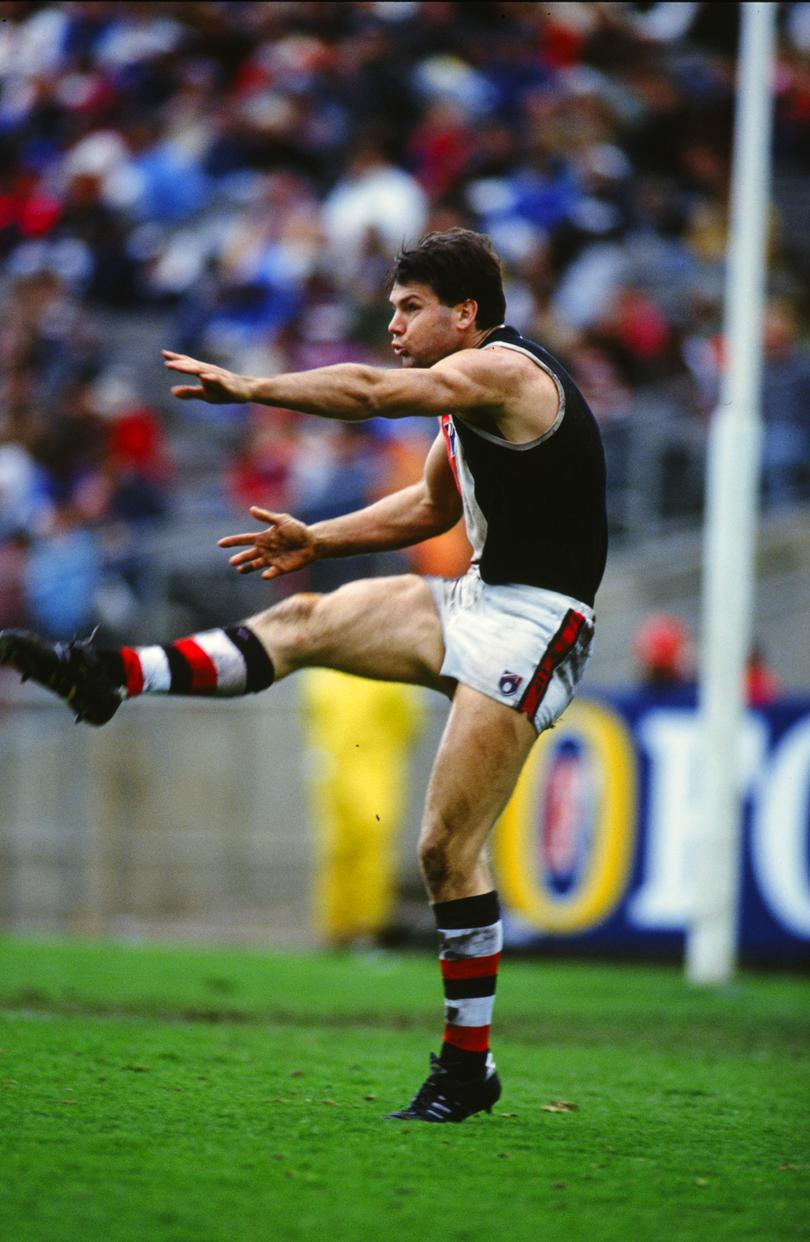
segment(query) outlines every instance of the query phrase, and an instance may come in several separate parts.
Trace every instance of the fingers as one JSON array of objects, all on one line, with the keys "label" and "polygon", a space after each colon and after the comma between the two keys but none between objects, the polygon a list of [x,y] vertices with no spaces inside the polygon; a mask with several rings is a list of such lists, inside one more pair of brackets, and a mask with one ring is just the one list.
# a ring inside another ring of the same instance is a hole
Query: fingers
[{"label": "fingers", "polygon": [[[229,563],[235,569],[237,573],[244,575],[254,573],[260,570],[264,570],[263,577],[274,576],[279,572],[275,566],[268,567],[266,559],[262,556],[245,559],[242,563],[237,563],[236,558],[230,558]],[[244,555],[250,557],[249,553]]]},{"label": "fingers", "polygon": [[184,355],[171,354],[166,350],[162,351],[166,368],[191,374],[198,374],[209,369],[210,365]]},{"label": "fingers", "polygon": [[269,557],[278,553],[276,548],[273,552],[267,547],[262,548],[260,540],[273,539],[272,528],[278,526],[286,515],[274,513],[254,504],[249,510],[252,516],[268,524],[271,530],[256,532],[245,532],[222,537],[216,543],[219,548],[228,548],[239,547],[243,549],[230,557],[228,562],[239,574],[249,574],[262,570],[262,578],[271,579],[282,575],[289,571],[276,564],[268,563]]},{"label": "fingers", "polygon": [[224,537],[217,541],[217,546],[225,548],[230,547],[248,545],[256,545],[257,537],[263,532],[254,532],[250,533],[236,534]]},{"label": "fingers", "polygon": [[218,540],[218,546],[224,548],[247,545],[243,551],[237,553],[230,557],[228,563],[240,573],[252,573],[267,565],[267,554],[256,545],[256,534],[251,534],[229,536]]},{"label": "fingers", "polygon": [[201,382],[196,386],[185,385],[176,386],[171,389],[172,395],[183,400],[196,399],[211,401],[220,401],[226,389],[223,385],[223,373],[221,369],[184,355],[176,354],[171,351],[162,350],[166,368],[193,376]]},{"label": "fingers", "polygon": [[[223,548],[251,544],[255,544],[260,535],[266,532],[254,532],[250,533],[242,533],[224,537],[218,540],[218,546]],[[273,513],[258,506],[249,506],[251,515],[264,522],[270,527],[278,525],[284,515]]]},{"label": "fingers", "polygon": [[266,557],[255,547],[250,548],[229,558],[228,563],[239,573],[251,573],[267,566],[267,562]]},{"label": "fingers", "polygon": [[166,368],[193,374],[198,374],[204,371],[210,370],[211,364],[206,363],[186,355],[179,354],[166,350],[162,351]]},{"label": "fingers", "polygon": [[267,555],[254,546],[229,558],[229,563],[239,574],[250,574],[263,569],[262,578],[273,578],[286,571],[273,564],[268,565]]},{"label": "fingers", "polygon": [[285,515],[275,513],[254,505],[249,510],[252,516],[258,519],[266,522],[270,525],[277,525]]},{"label": "fingers", "polygon": [[253,546],[242,552],[230,557],[228,562],[233,566],[239,566],[254,562],[259,563],[263,563],[264,559],[264,555],[259,548]]},{"label": "fingers", "polygon": [[198,386],[172,386],[171,393],[174,397],[185,400],[190,399],[202,399],[205,395],[202,387]]}]

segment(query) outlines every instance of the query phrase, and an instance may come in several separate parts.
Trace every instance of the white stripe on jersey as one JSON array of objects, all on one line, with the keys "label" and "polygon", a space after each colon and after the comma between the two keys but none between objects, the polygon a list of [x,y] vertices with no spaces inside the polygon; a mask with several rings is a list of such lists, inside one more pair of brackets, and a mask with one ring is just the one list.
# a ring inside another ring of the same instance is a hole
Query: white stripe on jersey
[{"label": "white stripe on jersey", "polygon": [[456,429],[454,419],[451,415],[454,453],[458,480],[461,495],[467,536],[473,552],[472,562],[477,563],[481,559],[486,541],[488,528],[487,520],[476,499],[474,480],[464,457],[463,445]]}]

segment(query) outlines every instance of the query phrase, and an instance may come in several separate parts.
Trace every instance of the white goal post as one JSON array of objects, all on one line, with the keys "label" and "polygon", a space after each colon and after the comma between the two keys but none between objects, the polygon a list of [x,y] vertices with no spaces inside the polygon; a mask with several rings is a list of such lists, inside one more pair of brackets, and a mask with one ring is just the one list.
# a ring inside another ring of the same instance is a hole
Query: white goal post
[{"label": "white goal post", "polygon": [[693,839],[694,904],[686,943],[686,975],[695,984],[718,984],[727,981],[735,971],[741,859],[741,802],[740,743],[744,706],[744,669],[751,638],[761,445],[760,389],[762,365],[762,320],[766,265],[766,233],[770,187],[770,159],[775,23],[777,3],[748,3],[740,5],[741,20],[724,315],[725,362],[718,405],[711,422],[707,462],[700,684],[701,744],[698,761],[702,808]]}]

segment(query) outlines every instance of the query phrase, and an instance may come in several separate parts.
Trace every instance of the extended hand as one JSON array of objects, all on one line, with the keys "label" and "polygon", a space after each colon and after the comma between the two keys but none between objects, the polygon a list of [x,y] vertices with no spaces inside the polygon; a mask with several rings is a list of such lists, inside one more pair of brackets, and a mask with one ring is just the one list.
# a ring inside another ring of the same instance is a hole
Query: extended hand
[{"label": "extended hand", "polygon": [[218,540],[218,546],[224,548],[244,546],[244,550],[232,556],[229,562],[240,573],[250,573],[262,570],[262,578],[271,579],[303,568],[315,559],[315,542],[308,526],[287,514],[274,514],[256,506],[251,506],[250,513],[254,518],[268,523],[267,529],[257,532],[232,535]]},{"label": "extended hand", "polygon": [[211,403],[223,403],[244,402],[251,399],[250,379],[217,366],[166,350],[162,350],[166,368],[194,376],[199,380],[199,384],[178,385],[171,389],[172,395],[181,399],[199,399]]}]

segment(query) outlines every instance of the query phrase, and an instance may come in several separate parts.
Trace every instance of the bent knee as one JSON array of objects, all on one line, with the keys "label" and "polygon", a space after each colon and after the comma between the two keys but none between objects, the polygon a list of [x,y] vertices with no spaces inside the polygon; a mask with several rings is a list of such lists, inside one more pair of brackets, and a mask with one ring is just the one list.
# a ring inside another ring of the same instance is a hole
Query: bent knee
[{"label": "bent knee", "polygon": [[262,618],[293,626],[301,626],[309,621],[318,603],[322,597],[319,593],[309,592],[300,592],[286,598],[263,613]]},{"label": "bent knee", "polygon": [[428,824],[423,829],[418,846],[418,859],[427,889],[435,901],[442,894],[459,871],[464,869],[463,852],[460,848],[461,843],[448,824],[441,822]]},{"label": "bent knee", "polygon": [[322,595],[311,592],[300,592],[286,598],[248,620],[247,624],[257,632],[271,633],[275,636],[300,634],[306,631]]},{"label": "bent knee", "polygon": [[471,831],[462,823],[454,823],[442,818],[438,820],[429,820],[424,824],[418,846],[418,858],[424,881],[432,901],[443,901],[468,894],[470,883],[475,881],[481,867],[485,862],[485,842],[480,833]]},{"label": "bent knee", "polygon": [[288,597],[248,620],[247,624],[264,643],[274,662],[277,680],[307,663],[308,656],[313,646],[313,636],[316,626],[314,615],[322,596],[316,593],[302,592]]},{"label": "bent knee", "polygon": [[436,841],[424,844],[420,843],[418,854],[420,866],[428,892],[435,898],[439,894],[445,889],[451,873],[450,858],[444,843]]}]

